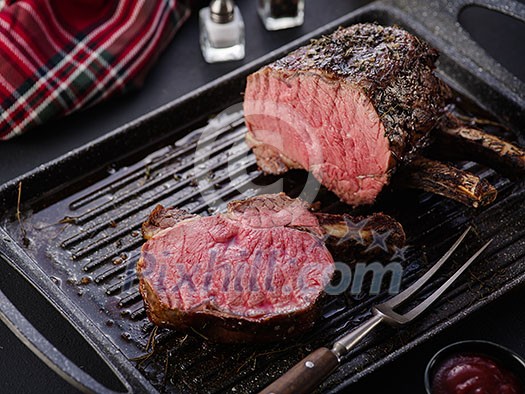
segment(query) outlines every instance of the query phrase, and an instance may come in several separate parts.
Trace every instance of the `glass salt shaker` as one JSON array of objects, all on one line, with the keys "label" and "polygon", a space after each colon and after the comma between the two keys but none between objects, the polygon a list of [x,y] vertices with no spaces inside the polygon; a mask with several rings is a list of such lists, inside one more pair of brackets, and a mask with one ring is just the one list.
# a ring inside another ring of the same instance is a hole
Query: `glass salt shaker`
[{"label": "glass salt shaker", "polygon": [[267,30],[276,30],[285,29],[302,25],[304,21],[304,0],[258,0],[258,12]]},{"label": "glass salt shaker", "polygon": [[232,0],[212,0],[209,6],[200,10],[199,16],[200,20],[200,44],[204,59],[209,63],[243,59],[245,55],[245,45],[244,24],[241,13]]}]

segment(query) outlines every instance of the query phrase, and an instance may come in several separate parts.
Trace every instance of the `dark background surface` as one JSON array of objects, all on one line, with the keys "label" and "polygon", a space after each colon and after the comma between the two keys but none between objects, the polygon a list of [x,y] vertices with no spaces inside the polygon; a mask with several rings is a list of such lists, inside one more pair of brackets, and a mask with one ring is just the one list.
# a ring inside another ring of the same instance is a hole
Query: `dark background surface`
[{"label": "dark background surface", "polygon": [[[337,0],[307,0],[306,21],[302,27],[278,32],[266,32],[255,13],[255,0],[239,0],[238,4],[245,19],[247,35],[247,57],[241,62],[208,65],[202,59],[198,45],[198,22],[195,13],[176,36],[147,79],[144,88],[140,91],[45,125],[11,141],[0,143],[0,183],[7,181],[65,153],[187,93],[224,74],[369,2],[367,1]],[[488,339],[508,347],[525,357],[525,288],[521,288],[476,313],[398,360],[393,364],[362,380],[351,388],[353,393],[423,393],[423,370],[431,356],[444,345],[463,339]],[[0,323],[0,393],[19,392],[69,393],[76,392],[27,350],[5,326]],[[479,8],[470,8],[462,14],[460,20],[474,38],[515,75],[525,81],[525,52],[522,47],[525,40],[525,24]],[[67,326],[52,316],[44,303],[38,303],[30,292],[25,291],[14,275],[0,267],[0,288],[14,300],[36,326],[51,337],[56,346],[77,357],[87,370],[96,372],[99,367],[90,355],[85,353],[79,340],[65,334]]]}]

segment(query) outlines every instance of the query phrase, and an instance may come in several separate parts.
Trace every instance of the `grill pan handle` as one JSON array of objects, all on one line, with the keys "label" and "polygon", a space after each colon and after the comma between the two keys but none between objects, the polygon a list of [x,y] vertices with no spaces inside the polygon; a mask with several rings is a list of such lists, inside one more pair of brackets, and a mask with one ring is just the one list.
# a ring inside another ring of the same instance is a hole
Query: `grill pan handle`
[{"label": "grill pan handle", "polygon": [[[435,0],[428,3],[417,0],[383,0],[382,2],[392,5],[419,19],[428,27],[435,27],[444,23],[449,25],[441,27],[452,27],[465,31],[457,22],[460,14],[463,9],[470,6],[477,6],[496,11],[521,21],[525,23],[525,4],[515,0]],[[456,33],[453,31],[443,31],[442,34],[448,35]],[[428,11],[432,8],[432,13]]]},{"label": "grill pan handle", "polygon": [[[495,114],[508,126],[517,131],[518,136],[523,137],[521,130],[524,118],[522,109],[525,108],[525,99],[523,95],[525,88],[525,83],[512,73],[503,65],[483,48],[482,43],[475,40],[459,22],[459,17],[463,9],[475,6],[503,14],[518,21],[525,22],[525,4],[514,0],[434,0],[430,1],[412,0],[378,0],[379,2],[396,8],[412,20],[410,24],[416,35],[424,32],[431,45],[440,49],[443,55],[442,62],[438,67],[445,71],[447,83],[451,83],[463,93],[479,104],[479,99],[483,97],[482,107]],[[467,77],[469,82],[464,82]]]},{"label": "grill pan handle", "polygon": [[[10,330],[36,355],[49,367],[60,376],[76,388],[83,392],[90,393],[123,393],[110,390],[85,372],[65,356],[38,331],[18,310],[0,289],[0,320],[5,323]],[[129,389],[125,392],[130,392],[129,385],[121,381],[124,386]]]},{"label": "grill pan handle", "polygon": [[460,11],[464,8],[472,5],[476,6],[480,6],[515,18],[525,23],[525,5],[515,0],[464,0],[457,3],[456,15],[459,16]]}]

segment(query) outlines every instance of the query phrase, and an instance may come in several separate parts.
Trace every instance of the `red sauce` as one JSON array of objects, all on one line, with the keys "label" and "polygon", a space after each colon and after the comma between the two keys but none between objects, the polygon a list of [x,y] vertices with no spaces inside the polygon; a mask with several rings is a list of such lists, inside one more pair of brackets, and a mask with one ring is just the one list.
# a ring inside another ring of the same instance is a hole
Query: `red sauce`
[{"label": "red sauce", "polygon": [[432,394],[523,394],[524,392],[522,385],[514,374],[498,365],[495,361],[485,356],[471,354],[455,355],[440,365],[432,380]]}]

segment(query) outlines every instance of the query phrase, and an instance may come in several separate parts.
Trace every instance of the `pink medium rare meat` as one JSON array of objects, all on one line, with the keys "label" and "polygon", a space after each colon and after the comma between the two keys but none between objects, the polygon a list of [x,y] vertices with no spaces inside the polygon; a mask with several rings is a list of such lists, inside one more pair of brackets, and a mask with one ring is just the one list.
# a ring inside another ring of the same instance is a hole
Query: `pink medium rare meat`
[{"label": "pink medium rare meat", "polygon": [[[140,280],[139,288],[144,299],[148,316],[157,325],[187,330],[191,327],[210,339],[222,342],[264,341],[282,339],[306,330],[313,325],[318,313],[318,304],[334,272],[334,261],[321,238],[322,231],[316,218],[308,209],[307,203],[280,194],[261,196],[228,204],[228,213],[207,217],[194,216],[179,210],[168,210],[158,207],[144,225],[143,232],[148,241],[144,244],[137,269]],[[162,228],[169,223],[170,227]]]},{"label": "pink medium rare meat", "polygon": [[311,171],[318,180],[347,203],[353,205],[372,204],[400,162],[409,161],[415,151],[428,142],[427,134],[437,123],[443,113],[449,90],[433,73],[437,52],[403,29],[367,23],[339,29],[329,36],[318,39],[248,76],[244,102],[245,119],[248,129],[247,142],[256,155],[259,167],[267,173],[279,174],[293,168],[301,168]]}]

